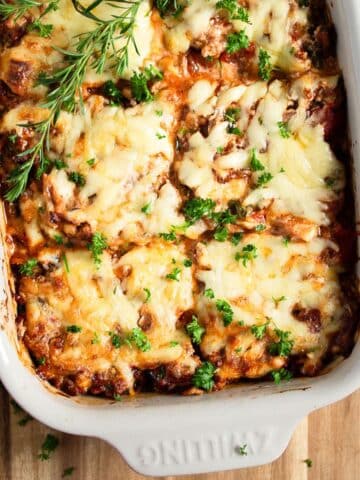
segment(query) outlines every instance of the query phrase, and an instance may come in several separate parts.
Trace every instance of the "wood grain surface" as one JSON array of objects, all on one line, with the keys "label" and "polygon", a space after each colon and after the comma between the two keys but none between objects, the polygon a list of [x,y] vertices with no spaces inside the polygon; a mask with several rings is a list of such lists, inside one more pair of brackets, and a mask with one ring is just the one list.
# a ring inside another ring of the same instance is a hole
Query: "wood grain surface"
[{"label": "wood grain surface", "polygon": [[[151,477],[144,477],[132,471],[113,448],[99,440],[68,435],[52,431],[34,420],[29,421],[24,427],[17,423],[24,417],[24,413],[15,413],[6,391],[0,390],[0,480],[54,480],[61,479],[65,468],[74,467],[72,475],[63,478],[71,480],[143,480]],[[360,390],[346,399],[312,414],[299,425],[285,453],[275,462],[266,466],[214,474],[176,477],[180,480],[360,480]],[[49,460],[42,461],[37,457],[42,443],[48,433],[54,434],[59,440],[59,445]],[[309,469],[303,460],[309,458],[313,461]]]}]

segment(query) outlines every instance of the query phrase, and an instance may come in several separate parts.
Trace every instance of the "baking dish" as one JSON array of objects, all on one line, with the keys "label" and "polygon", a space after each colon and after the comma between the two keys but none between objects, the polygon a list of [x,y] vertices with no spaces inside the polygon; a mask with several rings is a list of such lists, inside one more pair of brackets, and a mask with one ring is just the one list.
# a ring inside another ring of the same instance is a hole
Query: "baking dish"
[{"label": "baking dish", "polygon": [[[140,396],[115,405],[102,402],[77,401],[55,393],[46,388],[19,359],[12,323],[12,303],[8,285],[6,261],[3,248],[1,254],[2,276],[1,299],[2,303],[1,316],[2,329],[0,333],[0,376],[5,386],[18,403],[36,418],[54,428],[65,432],[99,437],[114,445],[134,469],[144,474],[157,476],[207,472],[253,466],[269,462],[282,453],[297,422],[311,411],[346,396],[360,386],[360,374],[356,365],[360,353],[358,344],[349,359],[327,374],[313,379],[298,379],[288,384],[277,386],[265,383],[235,387],[207,396],[193,397]],[[348,95],[353,157],[356,165],[359,154],[358,138],[360,134],[359,98],[356,89],[359,84],[359,72],[355,58],[360,46],[360,7],[357,0],[339,0],[331,2],[330,6],[339,36],[339,57],[344,73]],[[247,444],[248,456],[240,456],[235,451],[235,447]],[[360,181],[359,174],[355,170],[354,179]],[[5,237],[2,233],[1,245],[5,245]]]}]

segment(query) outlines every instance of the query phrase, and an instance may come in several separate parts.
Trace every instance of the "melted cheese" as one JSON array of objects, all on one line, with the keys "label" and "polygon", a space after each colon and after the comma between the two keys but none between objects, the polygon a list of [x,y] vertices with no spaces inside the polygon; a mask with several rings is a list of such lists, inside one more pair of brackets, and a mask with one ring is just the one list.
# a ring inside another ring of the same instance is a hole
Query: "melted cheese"
[{"label": "melted cheese", "polygon": [[[325,248],[338,248],[327,240],[318,238],[308,243],[297,243],[291,242],[285,247],[281,237],[253,234],[245,237],[237,247],[212,241],[206,246],[198,244],[199,268],[196,273],[197,279],[213,290],[216,299],[224,299],[230,304],[234,312],[233,324],[229,327],[224,327],[221,315],[215,308],[215,300],[210,300],[203,295],[198,297],[197,309],[203,322],[210,327],[209,332],[214,330],[218,333],[211,337],[212,342],[205,341],[203,347],[208,355],[212,353],[224,342],[224,336],[232,334],[231,328],[237,328],[237,322],[241,321],[246,325],[261,325],[270,320],[270,329],[278,328],[284,331],[289,331],[295,343],[293,352],[298,353],[316,348],[326,351],[329,333],[337,329],[343,313],[342,298],[338,283],[337,272],[322,261],[320,255]],[[322,330],[320,334],[311,334],[306,323],[295,319],[291,313],[296,303],[307,309],[318,309],[321,313]],[[244,266],[242,260],[236,261],[234,256],[248,244],[256,246],[257,257]],[[278,302],[273,299],[284,299]]]}]

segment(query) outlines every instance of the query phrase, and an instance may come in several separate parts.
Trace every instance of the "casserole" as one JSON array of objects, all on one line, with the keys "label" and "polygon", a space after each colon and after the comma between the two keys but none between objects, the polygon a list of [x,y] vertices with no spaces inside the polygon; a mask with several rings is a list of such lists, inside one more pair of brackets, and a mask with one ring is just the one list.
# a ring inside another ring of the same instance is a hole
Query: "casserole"
[{"label": "casserole", "polygon": [[[298,379],[285,387],[274,387],[266,384],[254,387],[238,387],[206,397],[189,399],[169,398],[159,400],[155,397],[139,398],[132,402],[125,401],[120,407],[77,405],[67,399],[49,395],[20,363],[8,340],[13,332],[2,331],[1,338],[3,361],[1,367],[3,382],[20,404],[36,417],[56,428],[70,432],[99,436],[120,448],[125,457],[134,468],[141,472],[156,475],[167,475],[177,473],[193,473],[260,464],[269,461],[282,451],[297,420],[311,410],[350,393],[358,384],[355,367],[357,347],[350,358],[329,374],[313,380]],[[355,31],[359,21],[354,1],[345,7],[340,1],[333,6],[333,15],[339,31],[339,46],[350,102],[350,123],[352,130],[352,138],[356,139],[356,132],[359,124],[358,103],[354,88],[357,83],[356,64],[350,54],[357,50],[359,39],[354,35],[350,52],[341,32]],[[234,452],[235,447],[244,443],[248,444],[248,457],[239,457]],[[99,421],[95,426],[86,419],[95,413]],[[13,384],[9,377],[16,367],[17,384]],[[170,414],[177,418],[173,425],[166,425]],[[357,158],[357,144],[353,142],[353,156]],[[120,430],[126,441],[125,445],[117,435]],[[10,296],[6,308],[11,315]],[[156,432],[154,432],[153,418],[156,414]],[[328,395],[329,384],[336,384]],[[56,407],[56,419],[51,418]],[[25,396],[29,403],[24,405]]]}]

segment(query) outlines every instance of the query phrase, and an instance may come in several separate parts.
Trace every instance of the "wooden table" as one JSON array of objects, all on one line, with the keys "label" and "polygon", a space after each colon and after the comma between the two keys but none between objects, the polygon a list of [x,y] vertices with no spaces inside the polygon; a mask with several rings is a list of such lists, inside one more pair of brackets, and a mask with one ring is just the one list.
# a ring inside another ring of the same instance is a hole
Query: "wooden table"
[{"label": "wooden table", "polygon": [[[71,436],[52,431],[34,420],[30,421],[24,426],[19,426],[18,422],[25,415],[21,413],[15,414],[7,393],[0,390],[0,480],[54,480],[61,479],[64,468],[75,467],[73,474],[64,478],[71,480],[141,480],[147,478],[133,472],[114,449],[100,440]],[[269,465],[251,469],[238,470],[225,473],[177,477],[181,480],[360,480],[360,391],[342,401],[312,414],[299,425],[288,448],[281,458]],[[53,433],[61,442],[48,461],[40,461],[37,457],[41,445],[47,433]],[[309,457],[313,463],[310,469],[303,461]]]}]

